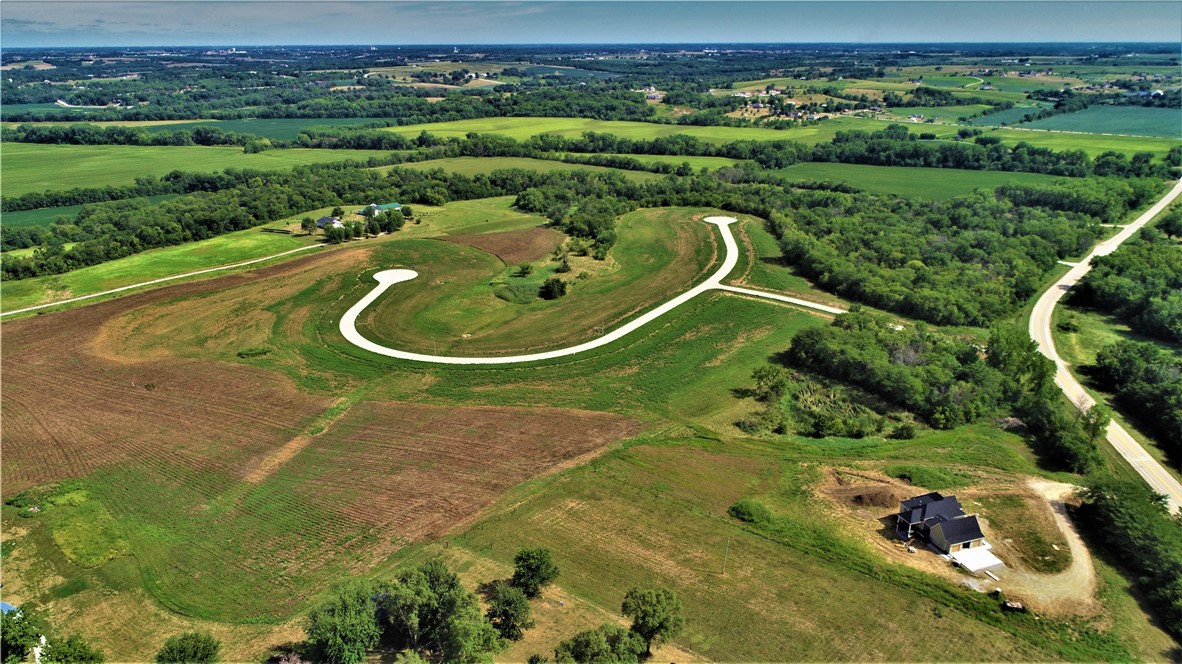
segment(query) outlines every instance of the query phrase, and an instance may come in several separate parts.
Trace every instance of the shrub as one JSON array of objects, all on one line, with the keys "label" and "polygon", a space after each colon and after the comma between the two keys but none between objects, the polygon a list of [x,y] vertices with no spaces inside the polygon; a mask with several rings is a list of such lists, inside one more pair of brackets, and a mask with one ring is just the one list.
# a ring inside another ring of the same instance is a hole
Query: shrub
[{"label": "shrub", "polygon": [[164,644],[156,654],[155,661],[159,664],[200,664],[216,662],[220,649],[220,642],[208,632],[187,632],[169,637]]},{"label": "shrub", "polygon": [[567,283],[557,277],[549,277],[542,285],[538,292],[539,296],[547,300],[553,300],[564,296],[567,291]]}]

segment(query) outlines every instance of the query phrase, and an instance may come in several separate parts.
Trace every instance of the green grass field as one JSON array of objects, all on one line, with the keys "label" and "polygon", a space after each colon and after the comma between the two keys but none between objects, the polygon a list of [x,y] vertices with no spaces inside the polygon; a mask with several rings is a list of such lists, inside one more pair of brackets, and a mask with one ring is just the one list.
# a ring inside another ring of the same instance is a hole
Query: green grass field
[{"label": "green grass field", "polygon": [[50,145],[7,143],[0,148],[0,175],[3,179],[5,196],[16,196],[30,192],[92,187],[131,185],[137,177],[158,177],[175,170],[206,172],[222,170],[226,168],[283,169],[305,164],[367,159],[388,153],[379,151],[303,149],[273,150],[249,155],[236,147],[171,147]]},{"label": "green grass field", "polygon": [[[775,130],[763,128],[699,127],[633,122],[561,118],[495,118],[415,125],[388,129],[406,135],[416,135],[422,131],[445,137],[462,137],[470,132],[498,134],[521,140],[540,134],[548,133],[576,137],[587,131],[607,133],[624,138],[639,139],[678,134],[694,136],[706,141],[718,143],[739,140],[794,140],[809,144],[831,141],[838,131],[877,131],[889,124],[901,124],[898,120],[879,120],[844,117],[824,121],[817,125],[784,130]],[[1056,150],[1081,149],[1093,157],[1110,150],[1128,153],[1146,151],[1162,157],[1177,141],[1153,137],[1104,136],[1000,128],[987,131],[1010,145],[1023,142]],[[931,132],[942,138],[955,137],[958,126],[920,124],[908,125],[914,133]]]},{"label": "green grass field", "polygon": [[922,115],[926,118],[935,118],[943,122],[954,122],[960,117],[969,116],[987,110],[992,107],[984,104],[947,106],[939,107],[899,107],[890,109],[890,113],[903,118],[907,118],[914,114]]},{"label": "green grass field", "polygon": [[[263,232],[258,227],[228,234],[198,242],[156,249],[59,275],[51,275],[16,281],[3,281],[0,310],[8,311],[104,291],[154,279],[258,258],[313,244],[315,240],[306,236]],[[304,214],[264,226],[276,228],[298,223]],[[327,214],[330,208],[315,212]]]},{"label": "green grass field", "polygon": [[[74,205],[51,208],[43,208],[14,212],[7,212],[0,214],[0,224],[11,227],[20,227],[46,225],[61,218],[65,218],[74,221],[84,205]],[[146,197],[150,202],[157,203],[178,198],[180,194],[167,194],[156,196]]]},{"label": "green grass field", "polygon": [[705,169],[714,170],[735,165],[740,161],[723,157],[660,155],[636,155],[621,155],[647,164],[664,163],[675,167],[687,162],[695,170]]},{"label": "green grass field", "polygon": [[[492,171],[506,169],[522,169],[540,172],[567,171],[615,172],[635,182],[647,182],[664,176],[644,171],[633,171],[589,165],[573,164],[550,160],[513,157],[459,157],[402,164],[398,167],[419,170],[429,170],[437,168],[468,176],[491,173]],[[387,171],[392,167],[383,167],[382,170]]]},{"label": "green grass field", "polygon": [[1182,139],[1182,112],[1177,109],[1124,106],[1094,106],[1082,111],[1059,115],[1022,125],[1025,127],[1048,130],[1082,132],[1097,134],[1115,134],[1170,138],[1176,143]]},{"label": "green grass field", "polygon": [[[554,273],[559,264],[547,258],[535,262],[532,274],[525,278],[513,276],[514,266],[506,266],[492,254],[467,246],[430,240],[397,242],[384,244],[371,261],[377,266],[407,266],[421,274],[416,280],[397,287],[392,296],[379,301],[359,319],[359,330],[367,337],[399,349],[457,355],[485,355],[530,352],[564,347],[585,341],[678,294],[704,277],[711,258],[711,226],[689,219],[705,214],[705,210],[673,208],[658,210],[642,210],[622,217],[618,227],[620,239],[607,262],[571,256],[572,271],[562,276]],[[535,298],[529,304],[517,304],[496,296],[499,289],[511,286],[539,285],[552,275],[570,283],[567,296],[550,301]]]},{"label": "green grass field", "polygon": [[422,131],[445,137],[462,137],[471,132],[500,134],[520,141],[540,133],[576,137],[587,131],[612,134],[622,138],[641,139],[680,134],[694,136],[708,142],[718,143],[739,140],[797,140],[808,143],[830,141],[837,130],[852,128],[845,119],[829,121],[813,126],[781,131],[763,128],[703,127],[624,121],[608,121],[574,118],[492,118],[396,127],[386,130],[410,136],[418,135]]},{"label": "green grass field", "polygon": [[990,171],[977,171],[950,169],[889,167],[852,164],[828,163],[803,163],[776,171],[786,177],[799,180],[845,182],[869,192],[880,194],[892,194],[907,198],[925,198],[933,200],[944,200],[979,189],[992,189],[1009,183],[1032,184],[1048,183],[1058,179],[1052,176],[1038,174]]}]

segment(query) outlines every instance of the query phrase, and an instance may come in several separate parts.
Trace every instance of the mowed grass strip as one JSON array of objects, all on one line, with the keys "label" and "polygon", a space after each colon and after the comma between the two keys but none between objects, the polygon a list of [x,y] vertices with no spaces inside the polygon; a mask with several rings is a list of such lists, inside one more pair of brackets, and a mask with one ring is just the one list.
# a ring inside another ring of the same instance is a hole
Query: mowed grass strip
[{"label": "mowed grass strip", "polygon": [[[560,161],[517,157],[459,157],[401,164],[397,167],[415,170],[429,170],[440,168],[446,171],[468,176],[488,174],[496,170],[513,169],[521,169],[539,172],[568,171],[584,171],[604,173],[611,172],[618,173],[635,182],[646,182],[661,178],[662,175],[645,171],[635,171],[590,165],[565,163]],[[389,171],[391,167],[383,167],[382,171]]]},{"label": "mowed grass strip", "polygon": [[303,149],[272,150],[248,155],[239,147],[176,146],[172,147],[100,145],[52,145],[5,143],[1,149],[0,176],[3,180],[4,196],[17,196],[26,193],[77,188],[132,185],[137,177],[158,177],[175,170],[202,172],[220,171],[230,167],[269,170],[284,169],[299,165],[354,160],[364,161],[374,156],[387,155],[388,151]]},{"label": "mowed grass strip", "polygon": [[[358,327],[367,337],[399,349],[457,355],[499,355],[563,347],[598,337],[623,321],[683,292],[702,278],[714,258],[716,240],[709,225],[693,219],[706,215],[702,210],[682,208],[635,211],[617,222],[620,239],[607,262],[581,257],[571,258],[572,272],[559,276],[569,283],[569,294],[552,302],[539,299],[528,304],[511,303],[495,296],[498,288],[518,283],[540,283],[559,266],[552,260],[536,265],[529,280],[512,277],[509,267],[492,255],[471,247],[431,241],[386,244],[374,258],[384,266],[405,266],[420,272],[417,279],[397,286],[362,315]],[[585,271],[588,278],[578,278]]]},{"label": "mowed grass strip", "polygon": [[932,200],[944,200],[980,189],[991,189],[1008,184],[1046,184],[1061,178],[1047,175],[1013,172],[962,170],[954,169],[894,167],[833,163],[802,163],[775,172],[795,180],[803,180],[846,183],[871,193],[896,195],[906,198],[924,198]]}]

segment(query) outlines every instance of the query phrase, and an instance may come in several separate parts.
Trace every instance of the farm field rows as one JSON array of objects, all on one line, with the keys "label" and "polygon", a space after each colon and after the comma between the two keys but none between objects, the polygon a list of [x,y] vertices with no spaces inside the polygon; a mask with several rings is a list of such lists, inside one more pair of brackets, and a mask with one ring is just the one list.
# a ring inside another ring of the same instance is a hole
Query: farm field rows
[{"label": "farm field rows", "polygon": [[1154,108],[1127,106],[1094,106],[1081,111],[1059,115],[1025,124],[1022,126],[1036,129],[1161,137],[1182,141],[1182,109]]},{"label": "farm field rows", "polygon": [[975,171],[951,169],[890,167],[854,164],[828,163],[804,163],[775,171],[789,178],[822,182],[843,182],[872,193],[897,195],[908,198],[925,198],[933,200],[942,200],[965,194],[980,189],[992,189],[1009,183],[1026,184],[1046,184],[1059,179],[1053,176],[1039,174],[995,171]]},{"label": "farm field rows", "polygon": [[353,160],[365,161],[374,156],[387,155],[385,151],[305,149],[274,150],[248,155],[239,147],[178,146],[174,147],[100,145],[92,146],[6,143],[3,147],[0,175],[3,179],[5,196],[17,196],[25,193],[76,188],[131,185],[137,177],[158,177],[175,170],[210,172],[230,168],[281,169],[298,165]]}]

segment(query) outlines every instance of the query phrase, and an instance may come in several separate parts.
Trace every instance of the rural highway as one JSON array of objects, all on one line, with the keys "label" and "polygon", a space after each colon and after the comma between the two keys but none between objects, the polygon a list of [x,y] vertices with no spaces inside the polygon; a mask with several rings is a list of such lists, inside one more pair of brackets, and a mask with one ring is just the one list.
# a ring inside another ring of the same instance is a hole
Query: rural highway
[{"label": "rural highway", "polygon": [[143,287],[189,277],[256,264],[276,258],[311,249],[321,248],[328,245],[310,245],[288,251],[239,263],[209,268],[138,283],[105,291],[29,307],[0,313],[0,317],[53,307],[127,291]]},{"label": "rural highway", "polygon": [[[1098,244],[1088,256],[1073,267],[1041,296],[1034,307],[1029,324],[1029,335],[1037,342],[1040,352],[1056,363],[1055,381],[1072,402],[1085,409],[1096,403],[1070,371],[1057,352],[1052,337],[1051,327],[1054,308],[1064,294],[1091,270],[1091,258],[1109,254],[1159,213],[1182,193],[1182,181],[1179,181],[1164,197],[1113,237]],[[1178,511],[1182,505],[1182,484],[1166,471],[1158,461],[1149,455],[1119,422],[1113,421],[1107,429],[1107,439],[1154,490],[1166,496],[1171,511]]]},{"label": "rural highway", "polygon": [[723,285],[721,281],[731,272],[738,262],[738,247],[729,226],[738,220],[730,217],[707,217],[704,221],[718,226],[725,246],[725,257],[719,269],[704,282],[607,334],[582,344],[556,350],[531,354],[493,357],[459,357],[421,354],[387,347],[369,340],[357,331],[356,322],[359,315],[393,285],[411,280],[419,275],[411,269],[398,269],[383,271],[373,275],[378,285],[344,314],[339,325],[340,331],[349,342],[368,351],[389,357],[428,363],[462,365],[487,365],[529,362],[567,357],[607,345],[627,335],[706,291],[719,290],[780,301],[835,314],[845,312],[840,309],[785,296],[749,289]]}]

